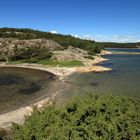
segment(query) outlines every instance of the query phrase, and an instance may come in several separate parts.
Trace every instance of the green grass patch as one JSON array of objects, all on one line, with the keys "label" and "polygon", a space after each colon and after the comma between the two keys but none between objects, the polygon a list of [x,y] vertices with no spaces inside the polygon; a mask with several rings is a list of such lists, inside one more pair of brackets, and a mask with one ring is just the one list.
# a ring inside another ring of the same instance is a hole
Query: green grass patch
[{"label": "green grass patch", "polygon": [[63,107],[59,108],[54,105],[46,107],[43,111],[40,111],[35,108],[31,116],[27,116],[23,125],[13,124],[12,128],[13,132],[13,140],[20,140],[18,139],[27,140],[32,140],[30,139],[39,140],[96,140],[136,140],[140,139],[140,101],[133,99],[125,97],[101,96],[94,96],[90,95],[87,97],[78,97],[73,100],[67,104]]},{"label": "green grass patch", "polygon": [[79,66],[83,66],[83,63],[79,61],[56,61],[48,60],[50,61],[46,60],[48,61],[44,60],[41,60],[36,63],[40,64],[53,66],[66,67],[70,67]]},{"label": "green grass patch", "polygon": [[23,63],[22,60],[15,60],[17,61],[11,61],[5,63],[7,64],[22,64]]},{"label": "green grass patch", "polygon": [[82,62],[78,61],[60,61],[46,60],[39,60],[35,58],[31,58],[33,59],[28,59],[13,61],[9,61],[8,64],[15,64],[30,63],[42,64],[45,65],[52,66],[67,67],[71,67],[78,66],[76,67],[80,66],[84,66]]}]

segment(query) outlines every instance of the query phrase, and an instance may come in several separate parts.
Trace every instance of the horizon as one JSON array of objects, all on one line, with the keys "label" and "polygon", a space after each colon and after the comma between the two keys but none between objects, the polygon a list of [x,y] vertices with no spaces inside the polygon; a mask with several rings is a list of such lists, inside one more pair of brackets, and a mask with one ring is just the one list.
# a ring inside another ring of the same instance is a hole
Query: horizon
[{"label": "horizon", "polygon": [[89,0],[81,0],[83,1],[78,0],[76,1],[72,0],[67,2],[63,0],[55,1],[56,0],[48,1],[43,0],[37,1],[32,0],[28,1],[27,0],[19,2],[18,0],[14,0],[10,2],[6,0],[1,3],[2,7],[0,10],[0,28],[6,27],[11,28],[29,28],[35,30],[61,34],[68,35],[72,35],[72,36],[84,39],[94,40],[98,42],[110,42],[127,43],[140,42],[140,32],[139,28],[140,22],[139,16],[140,12],[139,5],[140,5],[140,1],[136,0],[130,1],[131,0],[126,0],[120,1],[122,0],[115,1],[107,0],[105,1],[101,0],[97,1]]}]

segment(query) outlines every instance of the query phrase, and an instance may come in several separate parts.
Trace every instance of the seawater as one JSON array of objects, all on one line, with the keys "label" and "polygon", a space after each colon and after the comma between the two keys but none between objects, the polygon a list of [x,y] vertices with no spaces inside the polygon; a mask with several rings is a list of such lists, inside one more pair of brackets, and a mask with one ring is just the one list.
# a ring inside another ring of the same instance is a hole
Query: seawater
[{"label": "seawater", "polygon": [[[76,73],[72,75],[67,79],[71,86],[70,86],[69,90],[60,96],[60,101],[62,100],[66,100],[74,97],[75,96],[83,96],[88,94],[89,93],[100,95],[113,95],[118,96],[116,95],[127,96],[136,98],[140,98],[140,55],[133,55],[119,54],[115,54],[111,55],[106,55],[102,57],[107,58],[110,60],[99,65],[111,68],[112,68],[112,72],[96,73],[91,72],[89,73]],[[114,51],[118,50],[126,52],[136,52],[140,51],[140,49],[110,49]]]},{"label": "seawater", "polygon": [[[8,111],[13,110],[22,106],[33,103],[34,102],[48,96],[53,93],[58,89],[61,83],[57,80],[55,76],[47,72],[38,70],[22,68],[0,68],[0,113],[3,113]],[[58,86],[58,87],[56,86],[57,84]]]}]

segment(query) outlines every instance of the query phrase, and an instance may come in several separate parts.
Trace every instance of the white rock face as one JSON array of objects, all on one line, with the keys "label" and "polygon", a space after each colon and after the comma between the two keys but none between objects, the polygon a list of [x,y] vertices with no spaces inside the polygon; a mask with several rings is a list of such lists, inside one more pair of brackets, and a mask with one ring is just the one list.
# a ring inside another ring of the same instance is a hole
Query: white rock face
[{"label": "white rock face", "polygon": [[46,48],[50,51],[52,51],[56,49],[61,48],[61,45],[52,40],[40,39],[23,40],[14,39],[10,38],[0,38],[0,55],[6,57],[7,55],[10,56],[16,56],[21,53],[22,53],[23,49],[25,50],[31,48]]}]

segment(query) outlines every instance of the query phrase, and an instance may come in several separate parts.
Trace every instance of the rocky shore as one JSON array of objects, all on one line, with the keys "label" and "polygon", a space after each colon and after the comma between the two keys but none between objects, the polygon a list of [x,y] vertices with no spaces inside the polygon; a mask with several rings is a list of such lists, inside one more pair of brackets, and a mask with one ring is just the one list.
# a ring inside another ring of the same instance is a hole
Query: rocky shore
[{"label": "rocky shore", "polygon": [[87,64],[84,65],[86,66],[72,67],[57,67],[47,66],[40,64],[31,64],[27,63],[19,64],[13,64],[15,65],[11,64],[1,63],[0,67],[14,67],[29,68],[33,69],[44,70],[54,74],[60,79],[64,79],[65,77],[70,75],[75,72],[102,72],[109,71],[112,69],[100,66],[95,65],[98,64],[102,62],[108,61],[109,60],[99,56],[95,56],[94,60],[87,60]]},{"label": "rocky shore", "polygon": [[25,116],[29,115],[30,116],[33,110],[33,106],[35,106],[40,110],[46,106],[49,105],[51,105],[53,102],[58,93],[57,91],[56,93],[54,93],[50,96],[43,99],[31,105],[25,106],[15,110],[5,113],[0,115],[0,128],[7,129],[9,129],[11,125],[12,121],[13,122],[21,124],[24,122]]},{"label": "rocky shore", "polygon": [[[89,57],[87,52],[83,50],[70,46],[67,50],[63,51],[59,51],[53,52],[54,54],[52,58],[52,60],[63,61],[76,60],[81,61],[84,65],[85,66],[73,67],[65,67],[53,66],[55,67],[39,64],[28,63],[18,64],[14,64],[2,63],[1,62],[0,67],[14,67],[27,68],[41,70],[49,72],[55,75],[59,78],[58,79],[65,82],[65,78],[70,75],[76,72],[84,73],[89,72],[103,72],[112,70],[109,68],[107,68],[100,66],[95,65],[105,61],[108,61],[108,59],[106,59],[100,56],[101,55],[91,56]],[[2,114],[0,116],[0,127],[3,128],[8,128],[11,124],[11,122],[22,123],[24,122],[24,116],[27,115],[31,115],[33,105],[34,107],[35,105],[38,109],[42,109],[44,106],[52,104],[52,103],[55,99],[57,95],[60,91],[57,92],[50,95],[52,96],[50,96],[45,98],[33,104],[23,107],[20,108],[16,110]],[[104,52],[104,54],[106,53],[108,52]]]},{"label": "rocky shore", "polygon": [[[43,65],[35,64],[25,64],[9,65],[2,63],[0,66],[1,67],[14,67],[29,68],[33,69],[44,70],[52,73],[56,75],[60,80],[64,80],[68,75],[70,75],[75,72],[85,73],[86,72],[102,72],[109,71],[112,69],[99,66],[97,66],[94,64],[100,63],[107,60],[101,57],[98,56],[97,55],[93,61],[94,65],[89,66],[75,67],[67,68],[69,67],[48,67]],[[29,106],[26,106],[10,112],[0,115],[0,127],[5,128],[9,127],[11,124],[11,122],[21,123],[24,122],[24,116],[26,115],[30,115],[32,111],[32,107],[33,105],[40,109],[46,105],[52,104],[53,101],[58,93],[54,93],[49,97],[45,98],[40,101],[36,102],[36,103]]]}]

